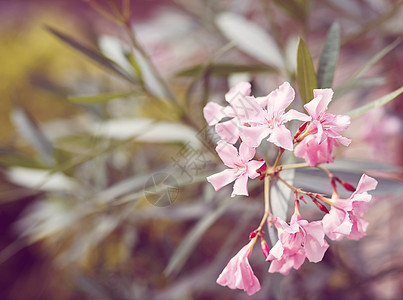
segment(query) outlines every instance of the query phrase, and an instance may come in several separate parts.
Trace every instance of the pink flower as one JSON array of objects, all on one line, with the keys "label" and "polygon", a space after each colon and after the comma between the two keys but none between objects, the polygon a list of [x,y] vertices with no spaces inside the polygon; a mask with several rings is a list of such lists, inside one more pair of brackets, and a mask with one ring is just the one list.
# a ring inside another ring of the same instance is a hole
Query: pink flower
[{"label": "pink flower", "polygon": [[244,195],[248,196],[247,184],[248,178],[254,179],[260,175],[255,171],[260,168],[264,163],[264,161],[251,160],[255,154],[255,149],[248,147],[245,143],[241,143],[239,150],[239,155],[237,150],[234,146],[223,141],[219,141],[216,150],[218,154],[226,166],[230,168],[206,178],[211,183],[216,191],[220,189],[224,186],[234,181],[235,182],[231,196],[232,198],[236,195]]},{"label": "pink flower", "polygon": [[[268,141],[279,147],[292,151],[293,149],[293,142],[291,132],[285,127],[285,123],[294,119],[304,121],[309,121],[310,117],[302,113],[296,111],[292,109],[287,112],[284,111],[291,103],[294,99],[295,93],[293,89],[288,82],[284,82],[279,88],[272,92],[267,97],[267,101],[260,99],[260,103],[255,99],[249,96],[247,101],[252,102],[250,106],[256,110],[250,110],[248,115],[244,114],[243,119],[244,123],[249,123],[250,127],[242,126],[240,129],[240,135],[243,141],[250,147],[258,147],[263,139],[269,136]],[[260,104],[268,102],[266,109],[262,108]],[[238,112],[240,110],[239,106],[233,109]]]},{"label": "pink flower", "polygon": [[282,247],[281,243],[277,242],[275,246],[271,250],[270,254],[267,260],[272,261],[269,270],[270,273],[280,272],[283,275],[288,275],[292,268],[299,270],[305,260],[306,256],[303,249],[301,247],[295,251],[290,250],[287,248]]},{"label": "pink flower", "polygon": [[340,135],[340,131],[347,129],[350,124],[350,117],[341,115],[337,115],[331,114],[326,112],[328,105],[332,99],[333,93],[332,89],[316,89],[313,91],[314,95],[314,99],[308,103],[304,105],[306,110],[312,118],[312,122],[310,124],[308,128],[308,132],[312,134],[316,134],[318,144],[322,143],[326,138],[334,139],[339,143],[347,147],[350,144],[351,140],[344,137]]},{"label": "pink flower", "polygon": [[[226,93],[225,98],[230,105],[225,107],[213,102],[209,102],[203,109],[204,116],[209,125],[215,125],[216,132],[226,142],[233,144],[239,139],[239,127],[241,124],[241,119],[243,118],[244,112],[238,111],[242,113],[239,117],[233,107],[241,106],[246,109],[250,102],[245,100],[249,96],[251,91],[251,87],[250,83],[244,82],[240,82]],[[230,120],[219,122],[225,118],[230,118]]]},{"label": "pink flower", "polygon": [[232,289],[242,289],[247,292],[248,295],[252,295],[261,289],[261,286],[250,265],[248,259],[251,253],[255,240],[252,240],[246,245],[232,258],[219,276],[216,282],[223,286],[227,286]]},{"label": "pink flower", "polygon": [[358,184],[356,191],[347,199],[342,199],[338,197],[332,198],[333,204],[330,210],[329,214],[325,215],[322,221],[325,232],[328,237],[333,240],[340,240],[345,236],[349,239],[357,240],[364,236],[368,225],[368,222],[360,218],[359,217],[365,214],[369,208],[369,203],[373,197],[367,192],[375,189],[377,185],[377,181],[373,178],[363,174]]},{"label": "pink flower", "polygon": [[215,125],[224,118],[227,117],[235,117],[235,114],[233,110],[230,106],[224,107],[218,104],[213,102],[210,102],[204,107],[203,112],[204,116],[206,120],[209,125]]},{"label": "pink flower", "polygon": [[279,231],[279,240],[271,250],[268,259],[272,261],[269,271],[270,273],[279,272],[284,275],[287,275],[292,268],[299,269],[306,258],[310,261],[315,263],[321,261],[329,245],[324,238],[325,235],[323,229],[322,223],[318,221],[309,223],[308,221],[302,219],[300,215],[294,213],[291,219],[290,225],[289,225],[281,219],[277,217],[276,220],[276,225]]},{"label": "pink flower", "polygon": [[304,138],[295,148],[294,154],[298,157],[303,158],[309,165],[313,167],[317,165],[317,164],[334,162],[334,159],[331,154],[333,146],[337,144],[335,140],[331,139],[327,139],[320,143],[317,142],[317,134],[313,135],[309,135]]}]

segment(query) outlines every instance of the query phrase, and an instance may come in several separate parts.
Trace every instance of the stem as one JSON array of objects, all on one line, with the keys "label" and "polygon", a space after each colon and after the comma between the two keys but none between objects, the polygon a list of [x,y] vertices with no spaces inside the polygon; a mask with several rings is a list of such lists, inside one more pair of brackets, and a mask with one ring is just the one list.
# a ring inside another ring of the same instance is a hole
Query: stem
[{"label": "stem", "polygon": [[265,208],[265,212],[260,223],[258,228],[255,230],[260,233],[269,216],[271,216],[270,205],[270,181],[271,177],[270,176],[266,176],[264,179],[264,192]]},{"label": "stem", "polygon": [[328,198],[323,195],[311,192],[307,192],[299,188],[297,188],[289,184],[289,183],[279,176],[277,176],[277,179],[280,181],[293,191],[297,193],[307,195],[307,196],[317,198],[331,205],[334,205],[332,201]]},{"label": "stem", "polygon": [[265,209],[265,214],[266,212],[270,213],[270,181],[271,177],[270,176],[266,176],[264,179],[264,191]]},{"label": "stem", "polygon": [[[270,185],[271,175],[266,174],[265,178],[264,179],[264,192],[265,208],[265,212],[259,225],[259,226],[255,231],[259,233],[261,233],[262,229],[268,218],[268,217],[272,215],[270,209]],[[270,170],[275,170],[275,169],[281,158],[285,150],[286,149],[280,148],[279,152],[273,166]]]},{"label": "stem", "polygon": [[277,179],[283,183],[289,188],[293,191],[299,193],[303,194],[307,194],[309,192],[304,192],[304,191],[295,187],[291,185],[285,180],[279,176],[277,176]]},{"label": "stem", "polygon": [[315,166],[320,169],[326,173],[328,173],[326,174],[330,177],[328,178],[331,178],[335,176],[328,170],[324,167],[320,165]]},{"label": "stem", "polygon": [[305,168],[309,168],[310,166],[309,164],[305,163],[297,163],[295,164],[282,165],[278,168],[281,168],[281,170],[294,169]]},{"label": "stem", "polygon": [[273,165],[272,169],[275,169],[277,166],[285,150],[284,148],[280,148],[279,152],[275,161]]}]

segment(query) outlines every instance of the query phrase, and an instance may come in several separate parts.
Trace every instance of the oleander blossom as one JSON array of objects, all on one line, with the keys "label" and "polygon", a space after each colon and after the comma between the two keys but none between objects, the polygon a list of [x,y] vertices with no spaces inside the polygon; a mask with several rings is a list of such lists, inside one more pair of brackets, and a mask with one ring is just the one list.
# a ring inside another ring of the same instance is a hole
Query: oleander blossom
[{"label": "oleander blossom", "polygon": [[324,163],[330,163],[334,161],[334,157],[331,155],[333,146],[337,145],[337,142],[333,139],[326,139],[320,143],[317,142],[318,138],[316,133],[312,135],[307,135],[295,148],[294,153],[296,157],[304,158],[309,165],[313,167],[319,164]]},{"label": "oleander blossom", "polygon": [[361,177],[356,190],[348,199],[342,199],[336,196],[332,198],[333,204],[330,210],[329,214],[325,215],[322,221],[323,223],[325,234],[332,240],[340,240],[344,237],[353,240],[357,240],[365,236],[368,222],[360,217],[364,215],[369,210],[369,203],[372,199],[372,196],[367,192],[375,189],[377,185],[377,180],[364,174]]},{"label": "oleander blossom", "polygon": [[299,269],[307,257],[310,262],[317,262],[321,261],[329,245],[324,238],[325,235],[321,221],[310,222],[303,220],[299,214],[295,213],[292,217],[289,225],[284,221],[277,217],[275,223],[279,233],[279,239],[271,250],[267,260],[272,261],[269,270],[270,273],[279,272],[284,275],[288,274],[292,268]]},{"label": "oleander blossom", "polygon": [[329,163],[335,161],[331,154],[333,147],[339,144],[347,146],[351,143],[351,140],[341,135],[340,132],[348,128],[350,121],[350,117],[341,115],[336,115],[326,112],[329,104],[332,99],[333,93],[332,89],[314,89],[314,99],[307,103],[304,107],[313,120],[310,122],[305,134],[305,138],[295,147],[295,156],[302,158],[312,167],[322,163]]},{"label": "oleander blossom", "polygon": [[215,125],[215,129],[220,138],[233,145],[238,139],[240,134],[239,131],[239,127],[243,124],[242,122],[253,112],[258,109],[250,105],[256,103],[248,100],[255,97],[250,97],[251,89],[251,85],[247,82],[239,82],[225,94],[225,99],[229,105],[227,106],[222,106],[216,103],[212,102],[207,103],[203,110],[204,117],[210,126]]},{"label": "oleander blossom", "polygon": [[265,162],[261,161],[252,160],[255,154],[256,150],[247,146],[245,143],[241,143],[239,150],[239,155],[236,148],[232,145],[224,141],[220,141],[215,149],[225,165],[230,168],[206,178],[211,183],[216,191],[220,189],[224,186],[234,181],[235,181],[231,197],[238,195],[244,195],[248,196],[248,191],[247,186],[248,178],[254,179],[260,175],[255,171],[260,168]]},{"label": "oleander blossom", "polygon": [[[248,261],[255,242],[260,238],[262,252],[266,260],[270,262],[268,273],[278,272],[287,276],[292,269],[300,269],[305,260],[316,263],[322,260],[329,246],[325,236],[332,240],[339,240],[345,237],[356,241],[365,235],[369,223],[361,217],[368,211],[372,196],[367,192],[376,188],[377,183],[375,179],[363,174],[356,188],[323,168],[317,167],[327,173],[333,192],[330,199],[321,194],[308,191],[286,184],[295,194],[295,210],[289,222],[278,217],[274,219],[274,225],[277,230],[279,239],[271,249],[266,243],[262,226],[267,223],[271,215],[268,204],[272,180],[284,181],[280,174],[284,170],[304,167],[308,165],[282,164],[281,160],[284,150],[294,151],[294,155],[304,159],[312,168],[320,164],[333,162],[332,150],[334,146],[342,145],[347,146],[352,141],[340,134],[350,125],[350,117],[328,113],[328,106],[334,95],[332,89],[317,89],[313,91],[314,98],[303,106],[309,115],[288,108],[295,97],[295,91],[287,81],[266,96],[257,98],[251,95],[251,85],[246,82],[240,82],[224,95],[228,106],[222,106],[216,103],[208,103],[204,108],[203,112],[206,120],[210,126],[215,126],[215,130],[222,139],[217,144],[216,151],[223,162],[228,168],[207,178],[216,191],[229,184],[234,182],[231,197],[238,195],[248,196],[248,180],[258,178],[264,181],[265,212],[259,226],[249,235],[250,241],[228,263],[217,279],[218,284],[234,289],[241,289],[252,295],[262,288]],[[310,222],[302,218],[300,212],[300,201],[304,201],[304,195],[309,196],[315,205],[325,214],[322,220]],[[256,150],[264,139],[278,147],[278,154],[272,165],[263,159],[255,158]],[[293,119],[304,122],[293,136],[285,124]],[[341,199],[337,190],[337,182],[352,194],[348,199]],[[325,204],[331,205],[329,209]]]},{"label": "oleander blossom", "polygon": [[[286,128],[284,124],[292,120],[308,121],[312,119],[305,114],[292,109],[286,112],[285,111],[287,107],[291,104],[295,97],[295,92],[288,82],[284,82],[281,86],[272,92],[267,96],[267,100],[258,103],[256,99],[252,98],[248,98],[252,105],[256,110],[253,115],[245,116],[243,120],[249,126],[241,126],[240,131],[240,137],[249,147],[258,147],[261,143],[262,139],[268,137],[267,140],[279,147],[292,151],[293,149],[293,139],[290,130]],[[267,103],[266,108],[261,107],[262,103]],[[238,107],[237,111],[241,109]]]},{"label": "oleander blossom", "polygon": [[216,282],[223,286],[227,286],[232,289],[241,289],[247,292],[248,295],[252,295],[261,289],[259,281],[253,272],[248,259],[251,253],[255,240],[251,240],[248,244],[243,247],[229,262],[219,276]]},{"label": "oleander blossom", "polygon": [[334,93],[332,89],[313,89],[314,99],[304,105],[304,107],[312,119],[307,130],[310,134],[317,134],[317,142],[321,143],[328,138],[333,139],[344,146],[348,146],[351,142],[351,140],[341,135],[340,132],[346,130],[350,124],[350,117],[343,115],[336,115],[326,112],[331,101]]}]

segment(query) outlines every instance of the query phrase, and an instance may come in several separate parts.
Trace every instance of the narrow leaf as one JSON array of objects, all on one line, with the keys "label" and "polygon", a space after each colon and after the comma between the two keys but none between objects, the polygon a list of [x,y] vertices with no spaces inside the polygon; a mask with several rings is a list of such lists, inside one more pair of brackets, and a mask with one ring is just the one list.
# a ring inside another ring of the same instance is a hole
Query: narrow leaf
[{"label": "narrow leaf", "polygon": [[355,79],[352,83],[347,86],[342,87],[340,88],[336,88],[334,92],[334,97],[332,98],[336,99],[345,94],[358,89],[366,89],[371,88],[382,85],[386,83],[386,79],[382,77],[362,77],[364,78],[359,78]]},{"label": "narrow leaf", "polygon": [[141,82],[143,81],[143,77],[142,72],[138,63],[133,53],[131,52],[124,53],[127,60],[133,69],[136,75],[137,75]]},{"label": "narrow leaf", "polygon": [[362,115],[368,112],[373,109],[383,106],[397,97],[403,92],[403,85],[402,87],[372,102],[355,109],[347,113],[351,118],[354,118]]},{"label": "narrow leaf", "polygon": [[[156,96],[161,99],[170,99],[174,101],[175,97],[169,86],[165,84],[162,78],[160,77],[146,53],[142,52],[143,51],[134,50],[133,54],[133,58],[135,58],[135,62],[139,72],[141,69],[141,77],[148,91],[149,91]],[[134,61],[131,62],[134,63]]]},{"label": "narrow leaf", "polygon": [[15,127],[18,131],[34,148],[41,156],[44,162],[50,165],[54,163],[54,159],[53,157],[54,151],[53,146],[45,135],[36,121],[31,114],[22,107],[16,106],[14,110],[11,113],[11,119]]},{"label": "narrow leaf", "polygon": [[385,56],[396,47],[400,44],[401,40],[400,37],[393,42],[384,48],[368,60],[366,64],[362,67],[350,78],[335,90],[335,98],[343,94],[347,91],[352,89],[351,87],[355,85],[358,79],[371,67]]},{"label": "narrow leaf", "polygon": [[332,24],[326,38],[325,44],[320,57],[317,75],[317,80],[318,88],[331,88],[332,86],[335,69],[337,63],[340,47],[340,25],[336,22]]},{"label": "narrow leaf", "polygon": [[45,26],[46,29],[61,40],[72,47],[88,57],[97,63],[110,70],[131,83],[135,83],[135,79],[131,76],[118,65],[114,62],[106,57],[99,51],[81,43],[77,41],[73,38],[49,26]]},{"label": "narrow leaf", "polygon": [[165,275],[169,275],[174,272],[178,272],[182,267],[185,263],[191,252],[196,246],[199,240],[205,232],[225,211],[233,202],[233,199],[228,198],[221,203],[221,204],[216,210],[212,211],[204,216],[191,230],[175,252],[171,258],[168,265],[164,271]]},{"label": "narrow leaf", "polygon": [[19,153],[15,153],[11,151],[1,151],[0,156],[0,165],[10,167],[16,166],[30,168],[44,168],[47,167],[43,165],[38,162],[31,157]]},{"label": "narrow leaf", "polygon": [[300,38],[298,43],[297,58],[297,81],[302,101],[304,104],[308,102],[313,99],[313,89],[317,89],[317,84],[315,72],[311,55],[307,47],[302,39]]},{"label": "narrow leaf", "polygon": [[384,48],[372,57],[367,62],[358,72],[353,75],[353,79],[358,78],[362,75],[371,67],[376,63],[379,61],[395,48],[401,43],[401,38],[399,38]]},{"label": "narrow leaf", "polygon": [[[226,76],[230,75],[234,73],[255,73],[272,72],[275,70],[269,66],[261,65],[243,65],[224,63],[218,63],[210,65],[210,74],[216,76]],[[181,77],[194,77],[198,75],[204,66],[203,64],[198,64],[193,66],[186,68],[176,73],[176,76]]]},{"label": "narrow leaf", "polygon": [[125,98],[133,94],[135,92],[129,92],[127,93],[109,94],[105,94],[86,96],[69,96],[68,99],[72,102],[82,104],[101,104],[109,102],[111,100],[118,98]]},{"label": "narrow leaf", "polygon": [[217,25],[224,35],[227,38],[235,43],[241,50],[264,63],[282,70],[284,69],[284,62],[280,51],[274,39],[264,30],[256,24],[234,13],[221,13],[216,20]]}]

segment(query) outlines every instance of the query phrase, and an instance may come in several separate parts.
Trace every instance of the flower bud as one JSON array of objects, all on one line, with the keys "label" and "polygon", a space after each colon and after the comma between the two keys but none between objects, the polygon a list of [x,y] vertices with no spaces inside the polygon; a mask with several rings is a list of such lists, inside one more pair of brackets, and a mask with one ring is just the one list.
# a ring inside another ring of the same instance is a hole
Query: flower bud
[{"label": "flower bud", "polygon": [[300,142],[300,140],[298,138],[302,132],[306,129],[308,122],[304,122],[298,129],[295,135],[294,136],[294,142]]},{"label": "flower bud", "polygon": [[[266,174],[267,166],[266,161],[260,168],[255,171],[260,174],[259,179],[262,180],[265,178]],[[260,161],[265,161],[262,159],[260,159]]]},{"label": "flower bud", "polygon": [[249,238],[251,240],[256,237],[256,231],[252,231],[251,233],[250,231]]},{"label": "flower bud", "polygon": [[316,199],[312,197],[311,198],[312,200],[317,207],[322,211],[326,213],[329,213],[329,211],[325,205],[320,202]]},{"label": "flower bud", "polygon": [[262,252],[264,255],[266,259],[266,261],[269,255],[270,249],[267,243],[264,238],[261,238],[261,246]]},{"label": "flower bud", "polygon": [[336,179],[347,191],[354,192],[356,191],[356,188],[349,183],[336,177]]}]

